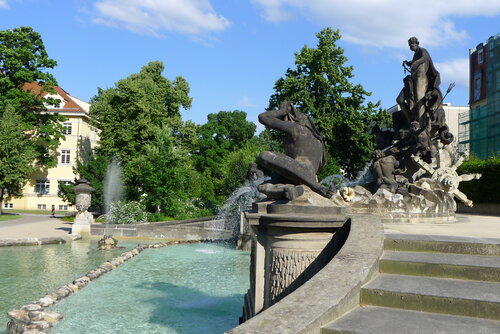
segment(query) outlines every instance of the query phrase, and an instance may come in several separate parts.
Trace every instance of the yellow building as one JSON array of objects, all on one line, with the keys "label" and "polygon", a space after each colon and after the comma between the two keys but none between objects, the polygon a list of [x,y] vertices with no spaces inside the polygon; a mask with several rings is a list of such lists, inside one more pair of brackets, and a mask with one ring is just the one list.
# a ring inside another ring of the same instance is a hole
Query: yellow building
[{"label": "yellow building", "polygon": [[[14,209],[21,210],[51,210],[53,205],[56,211],[74,211],[73,207],[58,196],[59,184],[72,182],[76,178],[72,167],[76,167],[76,161],[88,158],[98,141],[98,129],[90,125],[89,118],[90,104],[72,96],[59,87],[55,87],[56,94],[46,94],[42,97],[52,97],[61,101],[58,107],[52,106],[46,106],[49,113],[57,113],[64,116],[68,119],[63,122],[65,139],[61,141],[57,154],[57,166],[44,171],[38,171],[32,174],[23,190],[23,198],[6,198],[2,204],[4,210]],[[27,84],[24,88],[36,92],[41,88],[35,84]]]}]

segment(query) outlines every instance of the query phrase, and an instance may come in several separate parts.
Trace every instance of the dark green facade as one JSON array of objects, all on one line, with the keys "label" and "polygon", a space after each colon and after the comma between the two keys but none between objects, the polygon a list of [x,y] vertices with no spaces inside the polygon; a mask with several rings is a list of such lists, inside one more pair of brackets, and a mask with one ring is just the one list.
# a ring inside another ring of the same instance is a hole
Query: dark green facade
[{"label": "dark green facade", "polygon": [[459,144],[463,147],[468,146],[470,155],[483,159],[487,158],[494,155],[500,155],[500,42],[500,33],[489,38],[487,42],[482,44],[480,49],[471,50],[470,64],[471,62],[470,81],[471,85],[470,94],[470,108],[469,115],[460,119]]}]

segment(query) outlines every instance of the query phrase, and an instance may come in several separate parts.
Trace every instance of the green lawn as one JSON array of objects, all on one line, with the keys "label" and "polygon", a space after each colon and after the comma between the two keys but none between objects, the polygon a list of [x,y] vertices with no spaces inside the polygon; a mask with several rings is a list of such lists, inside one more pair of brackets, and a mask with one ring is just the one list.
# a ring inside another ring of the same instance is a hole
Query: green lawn
[{"label": "green lawn", "polygon": [[17,215],[3,214],[1,215],[0,216],[0,221],[4,221],[13,220],[21,218],[21,216]]},{"label": "green lawn", "polygon": [[[47,215],[51,215],[51,210],[17,210],[13,209],[15,210],[9,210],[9,213],[23,213],[34,214]],[[61,216],[61,215],[65,216],[66,215],[70,215],[74,213],[71,211],[62,211],[56,210],[55,213],[55,215]]]}]

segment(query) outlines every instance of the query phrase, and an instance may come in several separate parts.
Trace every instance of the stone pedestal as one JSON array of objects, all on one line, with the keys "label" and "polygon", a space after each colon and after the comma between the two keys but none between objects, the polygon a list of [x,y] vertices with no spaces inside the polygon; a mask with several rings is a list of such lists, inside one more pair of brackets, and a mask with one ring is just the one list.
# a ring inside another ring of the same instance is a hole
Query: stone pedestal
[{"label": "stone pedestal", "polygon": [[87,211],[83,211],[85,212],[78,212],[75,217],[75,219],[72,226],[72,230],[71,234],[78,234],[84,236],[90,236],[91,228],[91,224],[94,222],[93,215]]},{"label": "stone pedestal", "polygon": [[340,248],[347,234],[344,226],[347,220],[343,208],[332,206],[307,206],[266,202],[254,203],[253,211],[244,212],[244,217],[248,222],[253,232],[250,277],[250,288],[245,298],[244,314],[241,320],[244,321],[277,302],[299,287],[326,265]]}]

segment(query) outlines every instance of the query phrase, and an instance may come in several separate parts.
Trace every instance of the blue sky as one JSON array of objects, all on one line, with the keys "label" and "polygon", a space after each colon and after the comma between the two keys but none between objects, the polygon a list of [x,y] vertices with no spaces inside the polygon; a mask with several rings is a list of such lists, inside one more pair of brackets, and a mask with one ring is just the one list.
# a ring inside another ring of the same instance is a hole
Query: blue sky
[{"label": "blue sky", "polygon": [[166,68],[164,74],[169,80],[181,75],[189,81],[193,103],[191,109],[182,111],[183,118],[201,124],[206,123],[206,114],[226,110],[242,110],[247,112],[249,120],[257,123],[257,115],[266,108],[276,80],[284,75],[287,68],[294,67],[294,54],[304,46],[314,47],[317,41],[315,34],[327,26],[340,30],[343,37],[339,44],[343,47],[355,74],[352,82],[362,84],[365,89],[372,92],[371,101],[381,100],[383,108],[391,107],[402,86],[403,72],[401,62],[413,56],[407,45],[407,39],[414,35],[419,38],[421,46],[428,50],[441,74],[443,92],[453,80],[457,85],[446,100],[454,105],[468,105],[468,51],[479,43],[500,32],[500,0],[425,0],[417,1],[395,0],[177,0],[0,0],[0,30],[29,25],[41,34],[50,57],[59,63],[52,72],[56,77],[60,86],[72,95],[87,101],[96,94],[98,87],[109,88],[117,81],[139,71],[142,66],[153,60],[163,61]]}]

